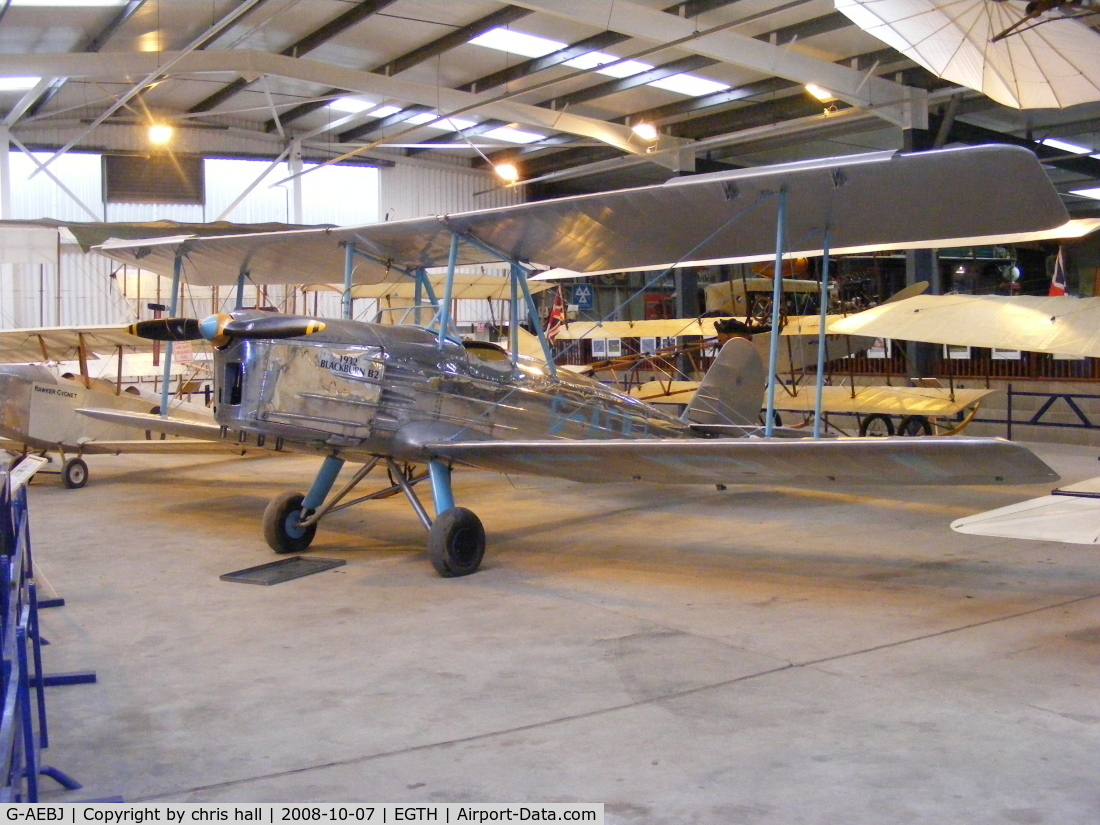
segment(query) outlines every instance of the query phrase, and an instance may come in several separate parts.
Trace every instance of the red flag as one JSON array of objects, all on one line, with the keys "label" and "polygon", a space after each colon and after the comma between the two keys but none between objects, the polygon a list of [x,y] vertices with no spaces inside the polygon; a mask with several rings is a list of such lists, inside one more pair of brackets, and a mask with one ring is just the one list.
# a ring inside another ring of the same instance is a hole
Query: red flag
[{"label": "red flag", "polygon": [[552,306],[547,318],[545,333],[547,340],[553,341],[560,330],[565,321],[565,307],[560,285],[555,294]]},{"label": "red flag", "polygon": [[1064,249],[1060,246],[1056,260],[1051,282],[1047,296],[1064,296],[1066,293],[1066,276],[1064,256]]}]

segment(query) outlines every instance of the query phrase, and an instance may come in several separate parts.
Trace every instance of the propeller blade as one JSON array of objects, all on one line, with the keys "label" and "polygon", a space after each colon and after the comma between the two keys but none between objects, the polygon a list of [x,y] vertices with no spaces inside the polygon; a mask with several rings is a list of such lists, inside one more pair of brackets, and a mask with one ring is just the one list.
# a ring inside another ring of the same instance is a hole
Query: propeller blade
[{"label": "propeller blade", "polygon": [[268,318],[256,318],[245,320],[231,320],[220,329],[224,335],[238,339],[269,339],[290,338],[313,334],[325,329],[325,323],[316,319],[292,316],[275,316]]},{"label": "propeller blade", "polygon": [[141,321],[126,327],[129,333],[148,340],[165,341],[177,341],[200,340],[204,337],[200,328],[200,321],[190,318],[161,318]]}]

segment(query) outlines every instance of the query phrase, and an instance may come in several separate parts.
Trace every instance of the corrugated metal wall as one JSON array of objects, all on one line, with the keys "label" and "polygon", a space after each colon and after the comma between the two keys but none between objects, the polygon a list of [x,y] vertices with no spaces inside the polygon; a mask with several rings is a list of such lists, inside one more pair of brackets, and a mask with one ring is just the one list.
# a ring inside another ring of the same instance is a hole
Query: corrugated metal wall
[{"label": "corrugated metal wall", "polygon": [[501,187],[499,179],[493,174],[457,165],[452,169],[437,162],[430,165],[399,164],[379,170],[380,185],[379,200],[380,215],[386,220],[397,220],[499,207],[522,202],[520,189]]},{"label": "corrugated metal wall", "polygon": [[[430,161],[411,161],[387,168],[331,166],[302,177],[304,222],[345,225],[373,223],[386,213],[391,220],[496,207],[521,202],[519,191],[498,188],[496,176],[461,165]],[[168,304],[168,283],[146,272],[143,276],[95,253],[86,255],[62,232],[56,264],[0,264],[0,328],[119,323],[151,317],[148,303]],[[266,161],[207,160],[206,205],[102,204],[102,160],[96,154],[69,153],[49,168],[93,214],[88,214],[46,174],[30,177],[36,166],[20,152],[11,153],[13,215],[15,219],[101,220],[118,221],[176,220],[184,223],[215,220],[269,165]],[[239,223],[287,221],[292,215],[290,186],[270,186],[288,173],[286,164],[279,164],[225,219]],[[288,295],[283,287],[271,287],[265,301],[251,285],[245,290],[245,306],[263,304],[304,312],[338,318],[341,298],[337,293],[303,296],[294,289]],[[234,307],[235,288],[222,286],[218,291],[199,288],[186,290],[180,311],[200,315]],[[455,316],[463,324],[501,319],[500,310],[484,301],[456,301]],[[355,302],[356,318],[371,319],[376,314],[376,302],[361,300]],[[343,273],[333,273],[337,282]]]}]

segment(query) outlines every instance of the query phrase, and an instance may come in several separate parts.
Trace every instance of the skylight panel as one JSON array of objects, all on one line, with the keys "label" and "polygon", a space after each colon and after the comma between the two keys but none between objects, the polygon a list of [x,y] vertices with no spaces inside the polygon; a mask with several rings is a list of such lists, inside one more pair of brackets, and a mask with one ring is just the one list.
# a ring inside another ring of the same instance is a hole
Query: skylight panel
[{"label": "skylight panel", "polygon": [[1100,200],[1100,187],[1093,188],[1076,190],[1071,190],[1071,194],[1093,199]]},{"label": "skylight panel", "polygon": [[539,134],[510,127],[498,127],[484,133],[484,136],[509,142],[521,144],[525,144],[535,142],[544,139],[544,135]]},{"label": "skylight panel", "polygon": [[1087,148],[1068,142],[1052,138],[1047,138],[1040,141],[1042,144],[1076,154],[1088,154],[1091,150]]},{"label": "skylight panel", "polygon": [[651,65],[639,61],[629,60],[602,68],[598,67],[613,63],[619,59],[614,56],[599,52],[591,52],[568,61],[564,64],[576,68],[588,70],[595,69],[598,73],[617,78],[625,78],[653,68]]},{"label": "skylight panel", "polygon": [[369,112],[370,117],[381,118],[390,116],[402,110],[402,107],[391,105],[383,105]]},{"label": "skylight panel", "polygon": [[460,131],[475,126],[477,122],[458,118],[450,118],[433,123],[432,121],[436,121],[439,116],[437,113],[426,112],[421,113],[409,118],[407,122],[418,125],[424,125],[428,128],[452,131]]},{"label": "skylight panel", "polygon": [[730,85],[687,74],[677,74],[646,84],[658,88],[692,97],[697,97],[729,89]]},{"label": "skylight panel", "polygon": [[0,91],[25,91],[31,89],[39,83],[42,78],[36,77],[0,77]]},{"label": "skylight panel", "polygon": [[504,28],[495,28],[467,42],[512,54],[534,58],[543,56],[564,48],[567,44],[533,35]]},{"label": "skylight panel", "polygon": [[329,103],[329,107],[335,110],[348,113],[359,113],[374,108],[376,104],[373,102],[366,101],[351,97],[342,97],[334,100]]}]

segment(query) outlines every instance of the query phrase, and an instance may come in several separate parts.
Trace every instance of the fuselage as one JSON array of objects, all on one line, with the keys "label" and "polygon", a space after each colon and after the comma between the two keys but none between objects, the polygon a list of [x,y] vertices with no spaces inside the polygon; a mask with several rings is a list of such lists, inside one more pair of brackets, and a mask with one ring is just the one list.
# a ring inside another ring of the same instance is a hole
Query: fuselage
[{"label": "fuselage", "polygon": [[381,325],[349,321],[327,321],[323,332],[287,340],[236,340],[216,354],[217,422],[232,429],[329,448],[350,458],[358,454],[387,455],[410,461],[424,458],[420,444],[450,440],[599,439],[691,437],[691,428],[680,420],[638,400],[609,389],[590,379],[563,370],[552,376],[544,363],[521,357],[515,364],[499,346],[480,342],[439,341],[435,333],[418,327]]}]

